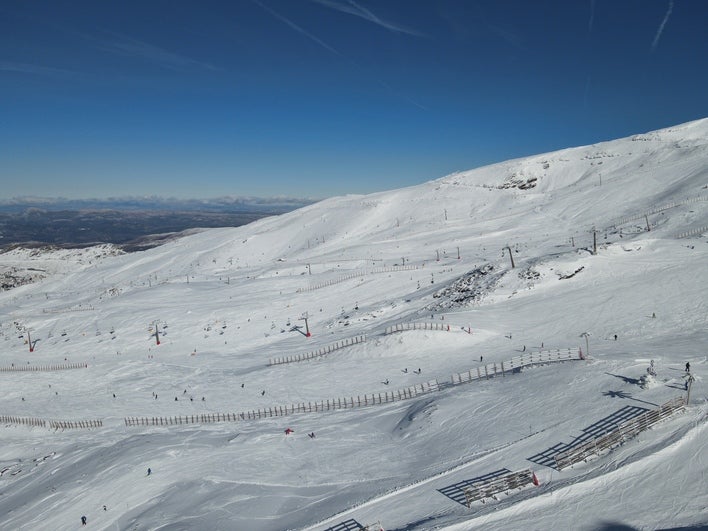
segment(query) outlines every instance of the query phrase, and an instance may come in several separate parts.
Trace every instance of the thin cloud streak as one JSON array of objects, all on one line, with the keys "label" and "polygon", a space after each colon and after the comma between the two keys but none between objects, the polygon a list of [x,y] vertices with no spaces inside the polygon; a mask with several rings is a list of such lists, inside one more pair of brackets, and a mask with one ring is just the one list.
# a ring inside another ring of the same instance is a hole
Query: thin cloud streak
[{"label": "thin cloud streak", "polygon": [[588,25],[588,33],[592,33],[595,11],[595,0],[590,0],[590,15]]},{"label": "thin cloud streak", "polygon": [[176,71],[183,71],[195,68],[217,71],[220,69],[210,64],[192,59],[163,49],[146,42],[138,40],[122,34],[113,32],[108,32],[114,39],[110,41],[103,41],[99,44],[99,48],[112,54],[131,57],[137,57],[159,65],[164,68]]},{"label": "thin cloud streak", "polygon": [[[276,12],[267,6],[263,4],[258,0],[251,1],[260,7],[276,18],[290,27],[294,30],[312,40],[321,46],[345,60],[359,70],[366,71],[358,63],[347,57],[334,48],[315,36],[305,30],[290,20]],[[397,92],[384,81],[380,79],[376,79],[377,82],[397,97],[401,98],[410,104],[422,110],[427,111],[427,108],[408,97],[404,96]]]},{"label": "thin cloud streak", "polygon": [[324,48],[338,56],[342,57],[342,54],[334,48],[293,22],[257,0],[251,0],[257,5],[270,14],[294,30],[303,35]]},{"label": "thin cloud streak", "polygon": [[651,52],[655,51],[658,45],[661,36],[672,12],[674,4],[673,0],[670,0],[667,11],[658,29],[654,39],[651,46]]},{"label": "thin cloud streak", "polygon": [[22,74],[41,75],[75,75],[78,73],[71,71],[57,68],[34,64],[0,61],[0,71],[7,72],[13,72]]},{"label": "thin cloud streak", "polygon": [[370,22],[395,33],[401,33],[418,37],[426,37],[423,33],[383,20],[368,9],[351,0],[345,3],[334,0],[312,0],[313,2],[330,9],[343,13],[355,16]]}]

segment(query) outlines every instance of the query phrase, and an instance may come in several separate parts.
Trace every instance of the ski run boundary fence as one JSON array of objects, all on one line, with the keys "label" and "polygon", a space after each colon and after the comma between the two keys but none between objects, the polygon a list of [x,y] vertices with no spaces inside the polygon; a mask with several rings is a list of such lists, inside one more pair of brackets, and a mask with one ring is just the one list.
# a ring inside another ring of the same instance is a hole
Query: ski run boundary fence
[{"label": "ski run boundary fence", "polygon": [[99,419],[97,420],[69,421],[48,421],[51,428],[56,430],[73,429],[83,429],[98,428],[103,426],[103,421]]},{"label": "ski run boundary fence", "polygon": [[646,216],[655,214],[683,205],[704,201],[708,201],[708,196],[697,196],[692,198],[685,199],[687,200],[668,203],[651,209],[643,213],[625,217],[616,219],[611,222],[611,226],[619,226],[629,222],[642,219]]},{"label": "ski run boundary fence", "polygon": [[315,351],[312,351],[307,353],[284,357],[270,358],[268,364],[269,366],[304,361],[323,356],[329,353],[349,346],[366,342],[366,335],[360,335],[344,339],[333,344],[325,346]]},{"label": "ski run boundary fence", "polygon": [[580,351],[576,354],[569,348],[566,353],[559,350],[553,351],[543,351],[527,354],[513,358],[507,361],[503,361],[498,364],[496,362],[477,367],[461,373],[456,373],[451,376],[451,383],[453,386],[471,382],[476,380],[492,378],[496,376],[503,376],[507,373],[519,372],[522,368],[537,365],[560,362],[571,361],[580,361],[584,359],[581,355]]},{"label": "ski run boundary fence", "polygon": [[[301,413],[313,413],[357,408],[390,403],[413,398],[438,391],[442,388],[437,379],[392,391],[322,400],[313,402],[277,406],[236,413],[215,413],[170,417],[124,417],[125,426],[163,426],[255,420],[286,416]],[[476,369],[452,375],[451,385],[458,385],[480,379],[489,378],[511,372],[518,372],[524,367],[558,362],[582,360],[579,353],[574,355],[570,348],[567,352],[551,351],[532,353],[512,359],[499,365],[495,363]]]},{"label": "ski run boundary fence", "polygon": [[577,446],[571,448],[554,456],[557,470],[561,470],[581,461],[585,461],[593,455],[599,456],[601,452],[622,444],[660,421],[685,408],[686,403],[683,397],[677,397],[665,403],[657,409],[648,411],[636,417],[617,425],[617,427],[603,435]]},{"label": "ski run boundary fence", "polygon": [[415,270],[420,268],[416,265],[406,265],[402,266],[382,266],[366,270],[354,271],[336,278],[314,284],[310,284],[307,288],[298,288],[295,292],[300,293],[312,291],[337,284],[355,278],[365,277],[368,274],[375,274],[391,272],[395,272]]},{"label": "ski run boundary fence", "polygon": [[428,382],[392,391],[324,400],[312,402],[265,408],[238,413],[222,413],[204,414],[170,417],[128,417],[124,419],[126,426],[156,426],[188,424],[226,422],[233,421],[255,420],[267,418],[286,416],[298,413],[311,413],[344,409],[350,409],[394,402],[409,399],[439,390],[438,381],[432,380]]},{"label": "ski run boundary fence", "polygon": [[48,424],[51,429],[57,430],[72,429],[86,429],[103,427],[103,420],[63,421],[47,420],[39,418],[33,418],[9,416],[2,415],[0,418],[0,423],[26,426],[33,427],[47,427]]},{"label": "ski run boundary fence", "polygon": [[33,372],[44,371],[52,371],[74,369],[87,368],[89,364],[85,363],[76,363],[53,365],[22,365],[6,367],[0,367],[0,372],[25,372],[29,371]]},{"label": "ski run boundary fence", "polygon": [[450,324],[439,322],[405,322],[386,327],[384,334],[387,335],[398,332],[416,330],[427,330],[448,331],[460,328],[459,326],[455,325],[451,326]]},{"label": "ski run boundary fence", "polygon": [[36,418],[19,417],[11,416],[0,415],[0,422],[4,424],[11,424],[27,426],[34,427],[46,427],[46,422],[44,419]]},{"label": "ski run boundary fence", "polygon": [[708,232],[708,226],[702,227],[683,232],[676,235],[676,239],[681,239],[690,237],[704,234],[704,233]]}]

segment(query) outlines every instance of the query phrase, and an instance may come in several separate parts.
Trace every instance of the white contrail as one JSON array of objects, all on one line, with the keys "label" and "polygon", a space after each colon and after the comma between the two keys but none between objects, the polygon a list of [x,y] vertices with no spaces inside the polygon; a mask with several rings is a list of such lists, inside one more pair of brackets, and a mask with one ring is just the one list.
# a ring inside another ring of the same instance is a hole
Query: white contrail
[{"label": "white contrail", "polygon": [[335,54],[335,55],[342,56],[342,54],[334,48],[285,17],[281,15],[269,7],[265,5],[258,0],[251,0],[257,5],[270,14],[290,27],[294,30],[308,38],[322,47]]},{"label": "white contrail", "polygon": [[665,26],[672,12],[674,3],[673,0],[670,0],[668,8],[666,13],[658,29],[654,39],[652,43],[651,50],[652,52],[657,48],[659,40],[663,32]]},{"label": "white contrail", "polygon": [[424,37],[422,33],[384,20],[380,18],[368,9],[358,4],[353,0],[349,0],[344,3],[337,0],[311,0],[324,7],[361,18],[391,31],[398,33],[402,33],[418,37]]},{"label": "white contrail", "polygon": [[595,0],[591,0],[590,3],[590,16],[588,24],[588,33],[591,33],[593,28],[594,17],[595,7]]}]

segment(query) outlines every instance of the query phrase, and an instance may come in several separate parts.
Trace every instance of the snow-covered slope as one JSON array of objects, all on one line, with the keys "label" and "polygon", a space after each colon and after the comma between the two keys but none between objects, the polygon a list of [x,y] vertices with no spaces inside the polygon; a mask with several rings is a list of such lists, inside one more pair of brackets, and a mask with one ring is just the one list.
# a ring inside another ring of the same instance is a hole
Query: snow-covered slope
[{"label": "snow-covered slope", "polygon": [[[595,529],[619,524],[650,529],[708,524],[705,373],[708,336],[708,119],[665,130],[461,172],[419,186],[368,195],[339,197],[242,227],[208,230],[143,252],[105,258],[71,272],[0,294],[0,370],[0,411],[0,529],[75,529],[82,515],[97,529],[325,529],[349,520],[390,529]],[[689,407],[596,459],[558,471],[553,465],[553,449],[617,425],[621,415],[634,415],[684,395],[686,361],[695,376]],[[542,484],[467,507],[447,495],[450,487],[502,469],[513,471],[531,468]],[[455,386],[451,375],[505,362],[521,354],[581,348],[589,359],[535,367]],[[341,400],[395,392],[435,381],[439,390],[388,403],[341,409]],[[58,429],[23,424],[19,420],[102,421],[99,427]],[[284,406],[322,404],[337,398],[337,410],[280,415]],[[331,352],[307,361],[269,366],[269,360],[310,354],[329,347]],[[386,334],[391,325],[428,322],[427,328]],[[658,375],[652,385],[638,385],[652,359]],[[35,371],[18,369],[83,363],[88,367]],[[248,412],[276,410],[279,416],[248,420]],[[332,351],[331,346],[362,335],[367,340]],[[228,414],[227,421],[207,422],[215,414]],[[183,424],[152,426],[178,417]]]}]

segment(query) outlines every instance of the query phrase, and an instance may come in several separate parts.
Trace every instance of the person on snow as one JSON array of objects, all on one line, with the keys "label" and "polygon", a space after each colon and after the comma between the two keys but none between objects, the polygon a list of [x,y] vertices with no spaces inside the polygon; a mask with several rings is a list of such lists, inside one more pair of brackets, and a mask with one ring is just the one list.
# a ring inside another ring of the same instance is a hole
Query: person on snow
[{"label": "person on snow", "polygon": [[147,471],[147,476],[150,476],[151,474],[151,468],[148,468]]},{"label": "person on snow", "polygon": [[84,527],[87,523],[87,517],[85,516],[81,516],[82,527],[83,525]]},{"label": "person on snow", "polygon": [[686,362],[685,368],[685,372],[688,373],[690,372],[690,363],[688,362]]},{"label": "person on snow", "polygon": [[294,430],[292,430],[292,429],[288,427],[285,431],[286,436],[294,432]]}]

